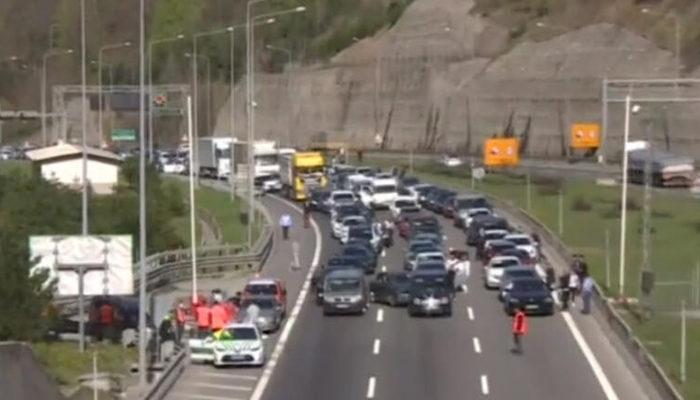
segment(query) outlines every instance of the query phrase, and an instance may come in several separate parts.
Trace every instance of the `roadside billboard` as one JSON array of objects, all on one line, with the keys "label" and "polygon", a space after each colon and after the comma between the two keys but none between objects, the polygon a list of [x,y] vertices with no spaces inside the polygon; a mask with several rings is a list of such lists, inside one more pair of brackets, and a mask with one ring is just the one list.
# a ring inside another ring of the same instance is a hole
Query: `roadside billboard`
[{"label": "roadside billboard", "polygon": [[574,123],[571,128],[571,147],[575,149],[584,149],[599,148],[601,143],[600,134],[601,130],[599,124],[595,123]]},{"label": "roadside billboard", "polygon": [[133,280],[132,237],[128,235],[105,235],[83,236],[31,236],[29,240],[30,260],[35,263],[29,273],[34,274],[44,271],[48,273],[48,282],[56,280],[56,288],[58,296],[71,296],[79,294],[79,282],[77,270],[81,265],[85,271],[83,285],[85,295],[133,295]]},{"label": "roadside billboard", "polygon": [[483,149],[483,161],[484,165],[489,167],[506,166],[516,166],[519,162],[519,150],[520,142],[518,138],[492,138],[485,141]]}]

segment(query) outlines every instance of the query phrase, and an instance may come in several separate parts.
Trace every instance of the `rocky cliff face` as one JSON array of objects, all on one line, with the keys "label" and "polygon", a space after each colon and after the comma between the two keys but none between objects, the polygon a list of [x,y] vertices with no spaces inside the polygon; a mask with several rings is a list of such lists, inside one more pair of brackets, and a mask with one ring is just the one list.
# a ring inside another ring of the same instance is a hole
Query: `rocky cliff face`
[{"label": "rocky cliff face", "polygon": [[[567,154],[570,124],[577,122],[603,122],[603,79],[629,79],[669,78],[677,76],[673,54],[626,30],[607,23],[591,25],[542,42],[523,41],[508,50],[508,32],[481,17],[469,14],[473,2],[460,0],[416,0],[392,29],[360,42],[340,53],[327,65],[290,68],[285,74],[256,75],[256,131],[258,136],[300,146],[317,139],[322,131],[331,141],[345,141],[357,146],[446,151],[477,152],[484,138],[501,133],[510,125],[516,134],[529,136],[527,155],[557,157]],[[700,140],[696,139],[694,128],[698,122],[694,103],[680,104],[658,100],[671,97],[698,98],[698,85],[664,88],[656,86],[634,87],[633,96],[646,99],[639,115],[632,119],[632,135],[640,136],[648,126],[655,140],[664,145],[670,137],[671,151],[691,155],[700,153]],[[607,114],[608,127],[604,149],[610,157],[620,152],[624,108],[620,101],[630,89],[626,86],[610,90]],[[238,137],[245,138],[246,117],[243,111],[245,86],[236,90],[236,128]],[[220,109],[215,130],[216,134],[229,134],[229,104]]]}]

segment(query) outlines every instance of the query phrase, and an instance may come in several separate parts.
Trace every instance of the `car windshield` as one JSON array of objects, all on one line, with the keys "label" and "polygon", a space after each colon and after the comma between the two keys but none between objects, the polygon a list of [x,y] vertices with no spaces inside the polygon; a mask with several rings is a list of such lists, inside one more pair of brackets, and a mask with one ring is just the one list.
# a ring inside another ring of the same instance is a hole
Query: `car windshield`
[{"label": "car windshield", "polygon": [[327,284],[326,291],[331,292],[343,292],[354,291],[359,290],[361,286],[361,282],[356,278],[335,278],[327,280]]},{"label": "car windshield", "polygon": [[398,208],[410,207],[414,207],[415,205],[415,203],[411,200],[398,200],[400,201],[396,201],[395,206]]},{"label": "car windshield", "polygon": [[410,280],[407,274],[399,274],[395,275],[390,275],[389,278],[390,281],[399,284],[405,284],[409,282],[410,282]]},{"label": "car windshield", "polygon": [[484,235],[484,239],[487,240],[491,240],[500,239],[504,237],[504,234],[500,232],[486,232]]},{"label": "car windshield", "polygon": [[429,262],[421,262],[423,263],[419,263],[416,269],[421,270],[445,270],[445,266],[443,263]]},{"label": "car windshield", "polygon": [[475,208],[479,207],[488,208],[489,205],[485,198],[472,198],[470,199],[458,199],[456,203],[458,208],[461,209],[471,208]]},{"label": "car windshield", "polygon": [[277,303],[274,299],[268,298],[253,298],[244,300],[241,304],[241,308],[247,308],[249,305],[254,304],[262,309],[271,309],[276,307]]},{"label": "car windshield", "polygon": [[396,190],[397,190],[395,185],[378,185],[373,187],[374,194],[375,193],[389,193],[396,192]]},{"label": "car windshield", "polygon": [[425,243],[427,244],[423,244],[411,245],[409,251],[416,254],[424,252],[435,251],[437,250],[435,246],[436,245]]},{"label": "car windshield", "polygon": [[371,239],[373,236],[371,231],[367,229],[351,229],[349,232],[349,237],[359,239]]},{"label": "car windshield", "polygon": [[433,190],[433,187],[431,186],[424,186],[420,187],[415,187],[414,190],[420,194],[425,194]]},{"label": "car windshield", "polygon": [[277,295],[277,286],[274,284],[251,284],[246,287],[245,291],[250,294],[255,295]]},{"label": "car windshield", "polygon": [[258,155],[256,156],[255,157],[255,163],[256,165],[267,166],[277,165],[278,161],[278,156],[276,155]]},{"label": "car windshield", "polygon": [[491,264],[491,268],[499,269],[503,268],[506,268],[516,266],[520,266],[519,260],[515,259],[511,259],[510,258],[506,259],[494,260]]},{"label": "car windshield", "polygon": [[349,255],[354,255],[363,256],[366,254],[366,250],[362,248],[358,247],[346,247],[343,252],[344,254]]},{"label": "car windshield", "polygon": [[439,275],[435,276],[417,276],[412,279],[411,284],[413,290],[419,290],[427,288],[440,288],[444,287],[447,283],[447,277],[443,275]]},{"label": "car windshield", "polygon": [[534,276],[535,272],[531,270],[513,270],[507,272],[507,275],[512,278]]},{"label": "car windshield", "polygon": [[513,237],[511,238],[507,238],[507,240],[515,244],[516,245],[527,245],[531,244],[529,238],[525,237]]},{"label": "car windshield", "polygon": [[353,226],[360,225],[366,223],[366,221],[362,218],[356,218],[352,217],[354,218],[347,218],[343,220],[343,224],[347,226]]},{"label": "car windshield", "polygon": [[230,328],[227,330],[229,334],[232,338],[232,340],[257,340],[258,338],[257,334],[255,329],[246,327],[237,327],[235,328]]},{"label": "car windshield", "polygon": [[513,280],[513,291],[521,291],[526,292],[541,291],[545,290],[544,282],[536,279],[529,279],[525,280]]},{"label": "car windshield", "polygon": [[405,215],[408,214],[413,214],[418,213],[422,210],[416,206],[415,206],[411,205],[413,206],[403,207],[400,210],[401,213]]},{"label": "car windshield", "polygon": [[341,193],[339,194],[334,194],[333,197],[334,201],[352,201],[354,200],[354,196],[352,194],[348,193]]}]

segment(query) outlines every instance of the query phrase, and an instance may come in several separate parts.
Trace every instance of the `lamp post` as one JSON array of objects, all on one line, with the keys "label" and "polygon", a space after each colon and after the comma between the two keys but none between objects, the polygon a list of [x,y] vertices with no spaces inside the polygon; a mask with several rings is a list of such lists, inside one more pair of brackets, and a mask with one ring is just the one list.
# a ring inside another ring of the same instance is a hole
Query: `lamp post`
[{"label": "lamp post", "polygon": [[121,43],[106,45],[100,48],[98,54],[98,86],[99,90],[98,99],[98,126],[100,139],[104,141],[103,124],[103,76],[102,72],[103,58],[103,54],[105,51],[123,48],[124,47],[130,47],[132,43],[130,41],[126,41]]},{"label": "lamp post", "polygon": [[139,0],[139,124],[139,267],[139,354],[138,358],[139,378],[140,387],[145,388],[147,383],[146,362],[147,329],[146,324],[146,242],[146,192],[145,149],[146,145],[145,138],[145,81],[145,0]]},{"label": "lamp post", "polygon": [[252,244],[252,231],[254,219],[253,205],[254,199],[254,155],[253,146],[255,138],[255,114],[254,110],[255,100],[254,73],[255,75],[254,48],[254,42],[255,24],[257,20],[265,19],[293,13],[297,13],[306,11],[306,7],[302,6],[281,11],[253,16],[253,6],[267,0],[249,0],[247,4],[246,16],[247,34],[247,98],[248,120],[247,148],[248,174],[248,216],[247,235],[249,248]]},{"label": "lamp post", "polygon": [[[211,65],[209,56],[193,53],[185,53],[185,57],[192,58],[193,62],[193,90],[194,94],[193,115],[193,122],[194,128],[193,141],[190,145],[190,151],[193,151],[193,158],[195,174],[195,186],[199,186],[199,167],[198,146],[197,144],[199,137],[197,126],[198,117],[198,77],[197,79],[198,71],[198,65],[197,58],[205,58],[207,65],[207,86],[210,91],[211,85]],[[207,94],[210,98],[210,93]]]},{"label": "lamp post", "polygon": [[149,161],[153,162],[153,143],[154,145],[153,136],[154,127],[153,120],[153,74],[152,70],[153,60],[153,48],[155,45],[184,39],[186,37],[182,34],[176,35],[178,36],[168,38],[153,40],[149,41],[148,50],[148,61],[149,59],[148,68],[149,103],[148,114],[148,153]]},{"label": "lamp post", "polygon": [[288,65],[286,72],[286,80],[288,104],[289,119],[288,123],[287,136],[287,146],[291,147],[291,139],[292,117],[292,103],[290,89],[291,74],[292,62],[292,54],[291,50],[267,44],[266,47],[269,50],[281,52],[286,54],[288,59],[287,65]]},{"label": "lamp post", "polygon": [[43,146],[47,146],[47,137],[46,114],[47,103],[46,99],[47,93],[47,67],[48,59],[52,57],[69,54],[73,54],[73,49],[52,49],[45,53],[42,58],[42,70],[40,94],[41,107],[41,126]]}]

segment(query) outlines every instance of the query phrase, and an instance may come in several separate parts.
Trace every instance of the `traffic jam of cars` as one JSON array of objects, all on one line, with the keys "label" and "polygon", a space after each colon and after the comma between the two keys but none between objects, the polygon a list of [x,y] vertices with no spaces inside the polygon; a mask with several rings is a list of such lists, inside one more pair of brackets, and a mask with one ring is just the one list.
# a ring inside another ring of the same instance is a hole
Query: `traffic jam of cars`
[{"label": "traffic jam of cars", "polygon": [[[495,290],[505,312],[510,315],[522,307],[529,313],[551,315],[555,310],[553,298],[540,262],[539,244],[529,234],[517,231],[506,219],[498,215],[485,197],[477,194],[463,194],[428,183],[421,183],[418,178],[383,172],[374,168],[337,165],[330,170],[330,190],[315,190],[309,194],[311,210],[329,215],[331,236],[340,241],[342,247],[318,269],[311,280],[316,302],[325,314],[364,314],[371,303],[381,303],[396,307],[405,307],[409,316],[451,315],[453,301],[457,292],[465,288],[470,271],[470,251],[447,248],[442,224],[451,218],[453,226],[464,231],[466,241],[482,268],[483,284],[486,289]],[[401,265],[378,265],[381,255],[394,245],[395,236],[406,242],[401,244],[404,256]]]}]

